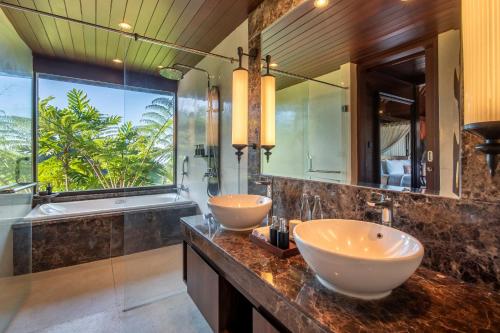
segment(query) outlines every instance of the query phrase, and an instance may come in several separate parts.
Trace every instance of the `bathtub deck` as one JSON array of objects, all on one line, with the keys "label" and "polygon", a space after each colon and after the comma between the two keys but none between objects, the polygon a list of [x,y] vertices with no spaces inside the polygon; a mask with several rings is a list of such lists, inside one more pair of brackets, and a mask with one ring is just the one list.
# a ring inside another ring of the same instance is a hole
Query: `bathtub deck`
[{"label": "bathtub deck", "polygon": [[87,333],[102,332],[139,332],[150,333],[175,331],[180,332],[210,332],[207,324],[187,294],[182,278],[182,250],[180,244],[158,249],[110,259],[32,274],[32,290],[7,332],[12,333],[30,333],[35,332],[50,333],[83,332]]},{"label": "bathtub deck", "polygon": [[32,225],[26,224],[13,228],[14,257],[14,274],[18,275],[30,272],[38,272],[136,253],[171,245],[178,244],[183,240],[180,228],[180,217],[196,215],[198,208],[195,203],[151,209],[118,213],[65,218],[38,222]]}]

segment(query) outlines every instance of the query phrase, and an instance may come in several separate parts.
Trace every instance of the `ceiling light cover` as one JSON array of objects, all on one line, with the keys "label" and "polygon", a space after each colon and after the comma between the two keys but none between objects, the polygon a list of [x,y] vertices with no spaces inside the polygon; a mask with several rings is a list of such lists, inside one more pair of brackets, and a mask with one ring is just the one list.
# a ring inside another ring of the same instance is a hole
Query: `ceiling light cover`
[{"label": "ceiling light cover", "polygon": [[317,8],[323,8],[327,6],[329,4],[329,0],[314,0],[314,6]]},{"label": "ceiling light cover", "polygon": [[129,30],[132,29],[132,26],[129,24],[125,22],[122,22],[118,24],[119,27],[125,30]]}]

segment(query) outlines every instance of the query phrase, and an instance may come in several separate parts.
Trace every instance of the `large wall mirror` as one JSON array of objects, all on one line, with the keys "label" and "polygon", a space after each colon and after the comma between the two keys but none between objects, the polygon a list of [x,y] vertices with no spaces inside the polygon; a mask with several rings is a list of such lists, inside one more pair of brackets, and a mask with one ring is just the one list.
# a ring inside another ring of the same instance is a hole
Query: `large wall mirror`
[{"label": "large wall mirror", "polygon": [[460,36],[460,0],[381,1],[347,0],[330,0],[326,6],[317,9],[312,1],[305,1],[272,25],[263,31],[261,38],[262,55],[271,55],[276,81],[276,146],[269,161],[262,159],[262,174],[374,187],[402,191],[412,191],[458,198],[460,191],[460,97],[461,93]]}]

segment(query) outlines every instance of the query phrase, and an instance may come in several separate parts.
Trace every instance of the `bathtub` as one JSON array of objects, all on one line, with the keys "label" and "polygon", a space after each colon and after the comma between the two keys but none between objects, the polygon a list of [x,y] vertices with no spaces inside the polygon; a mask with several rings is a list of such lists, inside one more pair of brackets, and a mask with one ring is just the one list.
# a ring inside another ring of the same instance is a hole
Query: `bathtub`
[{"label": "bathtub", "polygon": [[193,201],[179,197],[174,193],[135,196],[111,198],[54,203],[43,204],[36,207],[25,217],[25,221],[39,221],[81,216],[98,215],[107,213],[122,212],[133,210],[138,210],[181,205],[186,204],[191,204]]},{"label": "bathtub", "polygon": [[183,217],[199,214],[197,203],[170,193],[110,198],[50,203],[37,206],[21,221],[12,224],[14,249],[14,274],[16,275],[58,268],[140,252],[182,243],[183,237],[180,220]]}]

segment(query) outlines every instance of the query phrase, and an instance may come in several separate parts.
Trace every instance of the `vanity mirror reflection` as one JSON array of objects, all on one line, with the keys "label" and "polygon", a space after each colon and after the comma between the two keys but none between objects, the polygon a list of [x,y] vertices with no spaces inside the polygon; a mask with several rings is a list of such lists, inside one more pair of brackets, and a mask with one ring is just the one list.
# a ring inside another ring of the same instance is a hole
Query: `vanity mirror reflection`
[{"label": "vanity mirror reflection", "polygon": [[268,163],[264,157],[261,162],[262,174],[373,187],[402,191],[414,191],[458,198],[460,192],[460,131],[461,69],[460,2],[456,0],[384,1],[339,0],[329,1],[326,7],[316,8],[313,1],[305,1],[261,33],[262,56],[271,55],[274,67],[271,71],[276,77],[276,145]]}]

